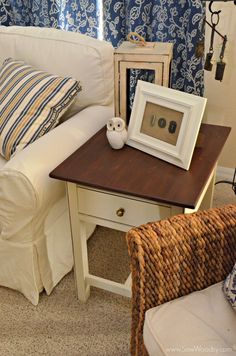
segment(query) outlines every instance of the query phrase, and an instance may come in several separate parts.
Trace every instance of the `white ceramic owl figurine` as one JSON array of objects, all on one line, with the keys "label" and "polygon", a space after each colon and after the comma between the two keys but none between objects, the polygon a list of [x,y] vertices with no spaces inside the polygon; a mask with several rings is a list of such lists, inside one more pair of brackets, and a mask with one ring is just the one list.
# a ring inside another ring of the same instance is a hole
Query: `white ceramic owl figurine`
[{"label": "white ceramic owl figurine", "polygon": [[106,135],[109,142],[109,143],[113,149],[120,149],[123,147],[127,140],[127,129],[126,131],[125,123],[123,119],[119,117],[110,118],[107,124],[107,130]]}]

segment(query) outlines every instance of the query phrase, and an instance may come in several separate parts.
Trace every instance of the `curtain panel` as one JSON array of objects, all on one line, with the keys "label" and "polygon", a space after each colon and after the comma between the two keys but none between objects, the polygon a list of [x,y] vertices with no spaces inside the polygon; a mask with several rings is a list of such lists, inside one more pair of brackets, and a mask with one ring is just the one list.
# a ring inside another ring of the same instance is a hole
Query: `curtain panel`
[{"label": "curtain panel", "polygon": [[200,0],[125,0],[121,1],[113,0],[104,0],[103,8],[104,10],[104,38],[109,41],[115,46],[119,46],[129,32],[136,32],[148,41],[152,41],[170,42],[174,43],[174,48],[172,69],[171,84],[172,88],[199,95],[203,95],[203,58],[197,58],[195,55],[195,49],[198,42],[203,39],[202,29],[203,27],[203,20],[205,16],[205,8],[204,3]]},{"label": "curtain panel", "polygon": [[[205,14],[204,2],[200,0],[0,0],[0,24],[5,25],[39,26],[61,28],[65,30],[79,32],[97,38],[108,40],[116,47],[120,45],[130,31],[135,31],[149,41],[174,42],[174,51],[171,78],[171,84],[172,88],[199,95],[203,95],[203,58],[195,57],[195,48],[200,39],[202,40],[202,25]],[[132,74],[140,78],[141,72]],[[135,80],[131,80],[131,87],[135,85]],[[141,78],[146,80],[147,75]]]},{"label": "curtain panel", "polygon": [[0,0],[0,14],[2,14],[0,18],[0,24],[3,25],[32,26],[60,28],[65,30],[79,32],[96,38],[98,37],[99,21],[99,3],[95,0],[18,0]]}]

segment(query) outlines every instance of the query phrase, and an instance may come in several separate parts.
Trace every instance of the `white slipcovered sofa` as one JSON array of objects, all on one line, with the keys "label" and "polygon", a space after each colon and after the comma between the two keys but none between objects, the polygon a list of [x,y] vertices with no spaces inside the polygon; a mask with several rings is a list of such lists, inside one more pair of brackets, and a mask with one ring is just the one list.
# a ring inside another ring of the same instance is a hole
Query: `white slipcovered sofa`
[{"label": "white slipcovered sofa", "polygon": [[79,80],[82,86],[82,90],[78,95],[77,101],[70,111],[71,117],[24,149],[7,161],[0,155],[0,285],[20,291],[36,306],[39,300],[39,294],[44,288],[48,295],[62,277],[73,268],[73,260],[67,204],[64,183],[49,177],[49,173],[60,163],[101,128],[113,114],[113,49],[110,44],[76,33],[53,29],[30,27],[8,27],[0,26],[0,63],[9,57],[23,61],[41,70],[63,76],[71,76]]}]

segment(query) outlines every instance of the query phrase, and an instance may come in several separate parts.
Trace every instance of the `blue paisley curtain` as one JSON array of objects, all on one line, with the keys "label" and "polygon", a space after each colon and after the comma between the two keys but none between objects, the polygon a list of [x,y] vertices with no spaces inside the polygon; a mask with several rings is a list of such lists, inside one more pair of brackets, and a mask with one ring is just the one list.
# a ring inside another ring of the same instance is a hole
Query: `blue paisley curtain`
[{"label": "blue paisley curtain", "polygon": [[89,35],[89,36],[97,38],[98,37],[99,23],[99,2],[95,0],[0,0],[0,25],[7,25],[30,26],[50,27],[59,28],[69,31],[74,31]]},{"label": "blue paisley curtain", "polygon": [[204,3],[200,0],[0,0],[0,24],[7,25],[25,25],[61,28],[66,30],[80,32],[93,37],[99,37],[111,42],[116,47],[120,45],[130,31],[135,31],[141,35],[148,41],[165,41],[174,43],[174,58],[172,68],[171,84],[173,88],[198,95],[202,95],[203,89],[203,58],[196,58],[195,53],[195,47],[201,36],[202,28],[202,24],[205,12]]},{"label": "blue paisley curtain", "polygon": [[174,43],[174,49],[172,69],[171,84],[172,88],[199,95],[203,94],[203,58],[196,58],[195,53],[195,48],[198,42],[202,37],[203,20],[205,15],[205,6],[201,0],[124,0],[120,1],[114,0],[104,0],[104,38],[118,47],[130,31],[136,32],[142,36],[148,41],[152,41],[170,42]]}]

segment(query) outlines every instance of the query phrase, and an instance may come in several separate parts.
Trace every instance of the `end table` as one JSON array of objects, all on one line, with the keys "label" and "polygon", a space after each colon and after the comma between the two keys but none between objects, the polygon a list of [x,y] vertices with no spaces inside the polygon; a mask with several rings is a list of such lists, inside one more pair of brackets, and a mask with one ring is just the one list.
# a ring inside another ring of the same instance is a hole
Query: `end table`
[{"label": "end table", "polygon": [[215,170],[218,157],[230,132],[230,128],[221,126],[202,124],[200,131],[201,135],[201,143],[196,146],[189,171],[184,170],[131,147],[127,146],[120,150],[114,150],[110,147],[106,138],[106,132],[105,128],[100,131],[50,173],[50,177],[65,181],[67,186],[73,247],[75,276],[77,288],[77,294],[80,301],[86,301],[90,293],[90,285],[126,296],[131,296],[130,283],[129,277],[124,285],[89,274],[85,223],[88,222],[123,231],[127,231],[132,227],[151,221],[162,219],[181,213],[189,213],[202,208],[209,208],[212,203]]}]

